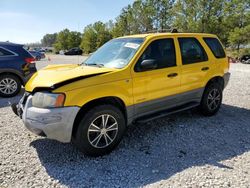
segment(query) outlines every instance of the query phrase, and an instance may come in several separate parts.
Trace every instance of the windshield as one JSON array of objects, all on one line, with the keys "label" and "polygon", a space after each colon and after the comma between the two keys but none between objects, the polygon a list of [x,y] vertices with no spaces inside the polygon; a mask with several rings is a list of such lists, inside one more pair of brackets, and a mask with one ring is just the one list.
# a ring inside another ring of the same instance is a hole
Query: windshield
[{"label": "windshield", "polygon": [[117,68],[119,69],[124,67],[128,64],[143,42],[145,40],[142,38],[122,38],[118,39],[114,39],[110,41],[105,44],[100,48],[82,64],[90,66],[106,67],[111,68]]}]

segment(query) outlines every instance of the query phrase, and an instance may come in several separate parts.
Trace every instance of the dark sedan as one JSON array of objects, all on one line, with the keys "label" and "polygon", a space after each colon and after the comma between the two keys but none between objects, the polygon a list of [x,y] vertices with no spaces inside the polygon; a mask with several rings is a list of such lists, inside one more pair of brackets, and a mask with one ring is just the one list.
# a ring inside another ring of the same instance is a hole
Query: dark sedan
[{"label": "dark sedan", "polygon": [[64,55],[82,55],[83,51],[79,48],[73,48],[64,53]]},{"label": "dark sedan", "polygon": [[240,59],[241,62],[243,63],[250,64],[250,55],[243,55]]},{"label": "dark sedan", "polygon": [[24,86],[26,82],[36,71],[35,58],[27,51],[23,48],[23,45],[6,42],[0,42],[0,96],[3,97],[12,97],[16,95],[20,92],[21,88],[21,86]]},{"label": "dark sedan", "polygon": [[45,58],[45,54],[41,52],[33,50],[28,51],[30,52],[33,57],[36,57],[34,58],[38,61]]}]

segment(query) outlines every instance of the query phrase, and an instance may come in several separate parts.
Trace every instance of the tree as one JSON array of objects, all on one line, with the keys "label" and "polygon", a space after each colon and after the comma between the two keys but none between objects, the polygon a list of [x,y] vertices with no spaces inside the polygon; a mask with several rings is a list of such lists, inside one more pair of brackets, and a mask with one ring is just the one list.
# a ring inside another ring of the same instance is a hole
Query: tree
[{"label": "tree", "polygon": [[238,54],[239,54],[239,50],[241,45],[245,45],[250,43],[250,25],[247,26],[242,28],[236,27],[231,33],[230,31],[229,37],[229,41],[232,47],[237,49]]},{"label": "tree", "polygon": [[[239,50],[240,47],[249,43],[249,35],[248,34],[250,22],[250,0],[137,0],[122,9],[120,14],[114,21],[110,20],[108,23],[96,22],[85,27],[81,38],[80,33],[76,32],[71,32],[66,29],[57,34],[50,34],[44,36],[41,43],[50,45],[55,44],[56,49],[67,49],[78,46],[81,40],[80,47],[87,53],[93,52],[107,41],[114,37],[149,32],[155,30],[161,30],[175,28],[183,32],[199,32],[216,34],[221,40],[226,47],[230,45]],[[56,36],[56,43],[52,38]]]},{"label": "tree", "polygon": [[80,32],[72,31],[69,33],[68,40],[68,49],[76,47],[79,47],[81,43],[81,39],[82,35]]},{"label": "tree", "polygon": [[174,9],[175,11],[175,17],[174,26],[181,30],[185,32],[201,32],[216,33],[220,32],[220,28],[222,21],[222,9],[224,1],[225,0],[208,0],[210,1],[204,0],[178,0],[176,4]]},{"label": "tree", "polygon": [[151,5],[153,5],[154,9],[152,13],[153,13],[153,19],[154,27],[159,30],[170,29],[173,25],[174,16],[173,15],[173,9],[175,1],[176,0],[148,0],[148,4]]},{"label": "tree", "polygon": [[[224,39],[226,44],[232,44],[232,37],[234,38],[232,35],[234,35],[233,33],[235,32],[235,36],[237,32],[238,33],[242,32],[241,29],[242,28],[247,26],[250,25],[250,0],[227,0],[225,3],[223,10],[223,22],[225,30]],[[229,39],[229,35],[231,35],[231,41],[230,43]]]},{"label": "tree", "polygon": [[87,26],[84,30],[82,39],[81,43],[81,47],[85,53],[89,53],[93,52],[98,48],[102,46],[103,44],[113,38],[110,32],[105,24],[99,21],[95,23]]},{"label": "tree", "polygon": [[61,31],[60,31],[57,36],[56,40],[56,44],[55,42],[54,46],[56,50],[56,51],[63,50],[69,50],[71,48],[75,47],[79,47],[81,42],[81,33],[73,31],[67,30],[69,29],[65,29]]},{"label": "tree", "polygon": [[131,27],[129,22],[129,18],[128,18],[130,13],[129,13],[131,8],[130,4],[129,6],[122,9],[121,13],[116,19],[116,24],[115,22],[113,29],[112,27],[111,33],[113,37],[117,37],[125,35],[131,34],[131,30],[130,26]]},{"label": "tree", "polygon": [[47,47],[51,47],[55,44],[57,36],[57,33],[53,33],[55,34],[46,34],[41,41],[42,45],[42,46]]}]

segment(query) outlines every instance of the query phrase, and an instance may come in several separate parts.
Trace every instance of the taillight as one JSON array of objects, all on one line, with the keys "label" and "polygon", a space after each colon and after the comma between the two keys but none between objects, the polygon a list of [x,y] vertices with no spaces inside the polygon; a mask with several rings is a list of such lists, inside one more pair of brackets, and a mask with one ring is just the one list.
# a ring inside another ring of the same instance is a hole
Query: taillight
[{"label": "taillight", "polygon": [[25,62],[28,63],[33,63],[35,60],[35,58],[31,57],[29,58],[25,58]]}]

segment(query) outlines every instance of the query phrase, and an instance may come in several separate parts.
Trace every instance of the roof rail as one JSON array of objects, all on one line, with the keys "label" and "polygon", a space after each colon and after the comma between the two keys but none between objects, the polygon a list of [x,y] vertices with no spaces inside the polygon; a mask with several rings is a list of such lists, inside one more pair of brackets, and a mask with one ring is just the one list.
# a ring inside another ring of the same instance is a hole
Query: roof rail
[{"label": "roof rail", "polygon": [[161,29],[151,30],[143,32],[144,34],[151,33],[162,33],[167,32],[174,33],[178,33],[178,30],[175,28],[171,28],[173,29]]}]

